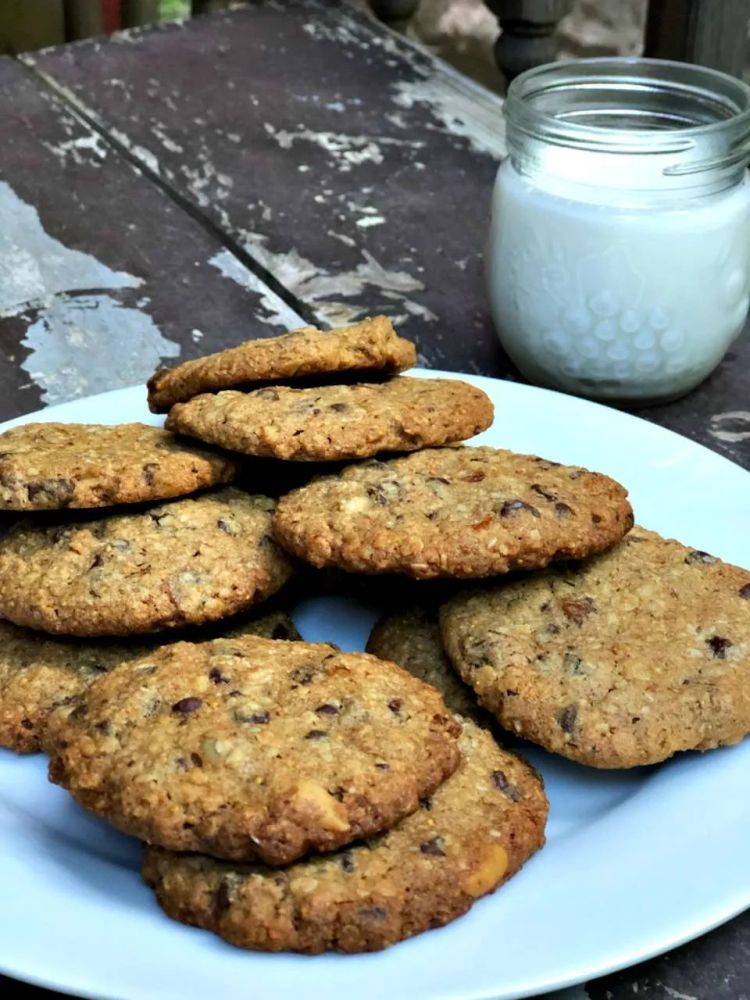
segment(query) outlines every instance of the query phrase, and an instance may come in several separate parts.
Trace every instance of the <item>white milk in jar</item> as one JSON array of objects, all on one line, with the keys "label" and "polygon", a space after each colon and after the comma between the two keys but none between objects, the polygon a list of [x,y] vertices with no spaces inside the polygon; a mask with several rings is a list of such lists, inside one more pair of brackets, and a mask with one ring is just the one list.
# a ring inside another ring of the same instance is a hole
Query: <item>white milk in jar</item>
[{"label": "white milk in jar", "polygon": [[688,392],[714,369],[744,326],[750,300],[750,183],[745,166],[750,155],[750,89],[738,80],[702,67],[653,60],[609,59],[555,64],[522,74],[511,86],[506,107],[509,155],[497,174],[487,257],[487,278],[494,320],[503,345],[520,370],[531,380],[580,394],[636,402],[661,402]]}]

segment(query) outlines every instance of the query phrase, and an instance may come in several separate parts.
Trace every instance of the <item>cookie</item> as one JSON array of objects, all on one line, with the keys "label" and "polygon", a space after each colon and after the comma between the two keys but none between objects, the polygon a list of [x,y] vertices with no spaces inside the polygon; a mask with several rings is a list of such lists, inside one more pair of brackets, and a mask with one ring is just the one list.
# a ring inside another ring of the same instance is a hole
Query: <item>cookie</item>
[{"label": "cookie", "polygon": [[157,371],[148,382],[148,403],[152,412],[165,412],[175,403],[182,402],[202,393],[213,392],[259,381],[276,381],[345,372],[399,372],[416,364],[416,351],[412,343],[397,336],[389,319],[383,316],[375,316],[349,326],[326,332],[312,327],[305,327],[277,337],[251,340],[218,353],[185,362],[171,369]]},{"label": "cookie", "polygon": [[147,509],[58,524],[18,523],[0,541],[0,615],[16,624],[58,634],[85,636],[138,634],[218,620],[243,610],[276,592],[292,573],[291,563],[269,536],[273,500],[227,487],[216,492],[163,504]]},{"label": "cookie", "polygon": [[327,851],[386,828],[418,808],[419,798],[432,792],[459,765],[458,725],[436,692],[396,666],[363,654],[344,654],[332,646],[244,637],[198,644],[174,644],[107,674],[90,687],[80,706],[64,718],[52,717],[50,779],[65,786],[83,806],[145,841],[178,850],[199,851],[233,860],[261,859],[270,864],[286,864],[310,851]]},{"label": "cookie", "polygon": [[619,546],[584,563],[456,597],[441,609],[442,635],[454,665],[504,727],[569,758],[594,767],[621,768],[657,763],[683,750],[704,750],[738,741],[750,731],[750,573],[641,528],[635,528]]},{"label": "cookie", "polygon": [[382,659],[394,662],[438,690],[450,710],[481,725],[487,725],[492,718],[479,705],[474,691],[459,678],[445,652],[439,627],[437,609],[414,606],[405,610],[384,616],[374,626],[367,643],[366,651]]},{"label": "cookie", "polygon": [[56,510],[67,508],[94,508],[171,498],[191,493],[199,489],[229,482],[235,478],[237,466],[231,458],[177,438],[165,430],[139,423],[112,425],[45,423],[29,423],[0,434],[0,509],[18,511]]},{"label": "cookie", "polygon": [[199,855],[182,855],[156,848],[146,848],[142,874],[167,914],[177,920],[211,930],[238,947],[265,951],[358,952],[377,950],[431,928],[440,927],[466,912],[475,901],[508,880],[543,843],[547,804],[541,780],[523,761],[500,749],[489,734],[467,720],[460,739],[463,760],[457,771],[414,813],[384,835],[345,851],[301,861],[282,871],[255,865],[238,866]]},{"label": "cookie", "polygon": [[415,577],[485,577],[519,569],[539,568],[556,559],[580,558],[612,546],[632,527],[632,512],[624,488],[606,476],[538,458],[485,447],[451,447],[421,451],[409,456],[383,462],[373,461],[349,467],[339,475],[320,478],[282,498],[273,519],[274,535],[287,550],[319,567],[334,566],[357,573],[400,573]]},{"label": "cookie", "polygon": [[[61,707],[73,705],[93,680],[121,663],[139,658],[157,648],[155,644],[116,642],[83,643],[49,638],[6,622],[0,622],[0,745],[21,753],[37,752],[44,747],[47,719],[52,711]],[[299,635],[291,619],[283,612],[277,611],[261,617],[248,618],[241,623],[236,622],[225,636],[255,634],[271,638],[298,639]]]},{"label": "cookie", "polygon": [[166,425],[169,429],[247,455],[299,461],[329,461],[369,457],[384,451],[407,451],[467,439],[492,424],[493,405],[484,392],[462,381],[397,377],[381,383],[325,386],[314,388],[267,387],[248,393],[232,391],[201,395],[171,408]]}]

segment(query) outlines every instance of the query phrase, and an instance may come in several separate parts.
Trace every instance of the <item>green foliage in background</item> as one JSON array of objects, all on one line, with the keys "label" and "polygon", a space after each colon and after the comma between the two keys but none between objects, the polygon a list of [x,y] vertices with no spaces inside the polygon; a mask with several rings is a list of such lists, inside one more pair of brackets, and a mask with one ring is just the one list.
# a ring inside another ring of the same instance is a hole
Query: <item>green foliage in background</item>
[{"label": "green foliage in background", "polygon": [[190,0],[160,0],[159,7],[159,15],[161,20],[168,20],[180,18],[188,16],[190,12]]}]

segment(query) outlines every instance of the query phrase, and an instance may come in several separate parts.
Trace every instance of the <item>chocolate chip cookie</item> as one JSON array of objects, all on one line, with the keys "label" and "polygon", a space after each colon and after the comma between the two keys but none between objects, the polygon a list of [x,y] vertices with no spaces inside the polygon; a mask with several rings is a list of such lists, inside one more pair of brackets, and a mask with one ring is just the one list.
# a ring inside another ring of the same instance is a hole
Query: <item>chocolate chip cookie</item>
[{"label": "chocolate chip cookie", "polygon": [[459,678],[444,650],[438,620],[437,608],[414,606],[403,611],[384,616],[376,623],[369,637],[366,650],[379,658],[394,662],[438,690],[451,711],[485,726],[494,719],[479,706],[474,691]]},{"label": "chocolate chip cookie", "polygon": [[389,319],[383,316],[376,316],[351,325],[327,332],[311,327],[305,327],[277,337],[251,340],[215,354],[185,362],[171,369],[157,371],[148,382],[148,402],[152,412],[166,412],[172,405],[206,392],[214,392],[253,382],[287,380],[339,372],[397,372],[413,366],[416,361],[416,351],[412,343],[397,336]]},{"label": "chocolate chip cookie", "polygon": [[327,851],[384,829],[418,808],[420,798],[430,793],[459,766],[458,725],[436,692],[398,667],[364,654],[344,654],[332,646],[244,637],[197,644],[172,644],[99,678],[72,713],[50,718],[51,779],[67,788],[82,805],[142,840],[178,850],[200,851],[233,860],[261,859],[270,865],[286,864],[310,851]]},{"label": "chocolate chip cookie", "polygon": [[469,438],[491,424],[494,410],[490,399],[480,390],[462,381],[397,377],[381,383],[325,386],[313,388],[268,387],[247,393],[232,391],[201,395],[171,409],[166,423],[169,429],[243,454],[297,461],[329,461],[367,457],[386,451],[410,451]]},{"label": "chocolate chip cookie", "polygon": [[[21,753],[37,752],[44,747],[47,719],[53,710],[66,706],[73,706],[92,681],[119,664],[139,658],[158,648],[155,643],[100,642],[95,643],[47,638],[39,633],[19,628],[7,622],[0,622],[0,745]],[[224,633],[228,636],[254,634],[271,638],[298,639],[299,635],[291,619],[285,612],[278,611],[262,616],[248,617]]]},{"label": "chocolate chip cookie", "polygon": [[209,622],[237,613],[275,593],[293,572],[291,563],[269,535],[274,501],[227,487],[217,491],[132,512],[111,514],[58,524],[20,521],[0,541],[0,615],[13,623],[53,633],[81,636],[128,635]]},{"label": "chocolate chip cookie", "polygon": [[594,767],[621,768],[657,763],[684,749],[704,750],[738,741],[750,731],[750,573],[637,526],[617,547],[586,562],[456,597],[441,609],[443,639],[454,665],[504,727],[569,758]]},{"label": "chocolate chip cookie", "polygon": [[317,953],[325,951],[358,952],[378,950],[429,929],[441,926],[466,912],[476,900],[507,881],[544,842],[547,803],[540,778],[524,763],[498,746],[487,732],[466,720],[460,742],[463,759],[457,771],[414,813],[387,833],[368,842],[334,854],[303,860],[282,871],[255,865],[239,866],[200,855],[182,855],[156,848],[146,848],[142,874],[167,914],[177,920],[211,930],[235,945],[253,950]]},{"label": "chocolate chip cookie", "polygon": [[68,508],[94,508],[170,498],[191,493],[199,489],[229,482],[235,477],[237,466],[231,458],[175,437],[166,430],[139,423],[115,425],[96,425],[53,423],[28,423],[0,434],[0,509],[18,511],[54,510]]},{"label": "chocolate chip cookie", "polygon": [[273,519],[274,535],[287,550],[319,567],[334,566],[356,573],[401,573],[416,577],[485,577],[519,569],[541,568],[553,560],[583,557],[612,546],[632,527],[632,515],[625,488],[606,476],[534,457],[485,447],[449,447],[431,449],[384,462],[371,461],[346,468],[341,475],[322,477],[282,498]]}]

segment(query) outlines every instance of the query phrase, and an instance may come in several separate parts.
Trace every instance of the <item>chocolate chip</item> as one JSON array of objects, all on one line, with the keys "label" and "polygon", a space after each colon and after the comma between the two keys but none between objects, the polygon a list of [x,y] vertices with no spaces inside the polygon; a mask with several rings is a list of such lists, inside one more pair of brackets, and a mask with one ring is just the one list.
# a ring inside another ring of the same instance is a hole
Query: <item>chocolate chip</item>
[{"label": "chocolate chip", "polygon": [[354,862],[349,854],[343,854],[340,859],[340,865],[343,871],[349,873],[353,872],[355,868]]},{"label": "chocolate chip", "polygon": [[374,765],[376,769],[385,771],[390,770],[389,764],[385,762],[378,762]]},{"label": "chocolate chip", "polygon": [[712,564],[717,562],[717,558],[702,550],[694,550],[689,552],[684,561],[687,564],[697,563],[706,564]]},{"label": "chocolate chip", "polygon": [[516,785],[510,782],[504,772],[500,770],[494,770],[491,775],[492,781],[495,787],[513,801],[519,801],[520,797],[520,793]]},{"label": "chocolate chip", "polygon": [[290,629],[284,623],[278,623],[272,631],[272,639],[277,640],[288,640],[291,635]]},{"label": "chocolate chip", "polygon": [[580,657],[570,652],[565,652],[563,659],[563,665],[566,671],[573,674],[580,674],[584,672],[582,668],[582,661]]},{"label": "chocolate chip", "polygon": [[570,734],[574,731],[577,718],[577,707],[574,705],[570,705],[560,711],[557,716],[558,722],[560,726],[565,733]]},{"label": "chocolate chip", "polygon": [[202,704],[202,699],[195,697],[187,697],[173,704],[171,710],[176,713],[184,715],[187,715],[199,709]]},{"label": "chocolate chip", "polygon": [[706,640],[707,643],[716,658],[725,659],[726,650],[732,647],[733,643],[726,638],[715,635]]},{"label": "chocolate chip", "polygon": [[750,600],[750,582],[741,587],[738,592],[740,597],[744,599]]},{"label": "chocolate chip", "polygon": [[426,514],[427,519],[431,520],[432,521],[436,520],[438,516],[438,512],[436,511],[431,511]]},{"label": "chocolate chip", "polygon": [[393,713],[398,715],[403,704],[401,699],[393,699],[388,703],[388,707]]},{"label": "chocolate chip", "polygon": [[596,611],[596,606],[594,600],[590,597],[586,597],[576,600],[564,600],[560,602],[561,609],[566,617],[580,626],[585,618]]},{"label": "chocolate chip", "polygon": [[215,684],[225,684],[230,683],[230,679],[222,674],[220,670],[214,667],[210,671],[208,676],[211,681]]},{"label": "chocolate chip", "polygon": [[419,799],[420,807],[428,811],[432,810],[432,801],[430,797],[424,797]]},{"label": "chocolate chip", "polygon": [[97,554],[92,561],[89,567],[89,571],[90,571],[103,565],[104,560],[101,554]]},{"label": "chocolate chip", "polygon": [[158,463],[145,463],[142,469],[142,478],[147,485],[153,485],[155,480],[155,470],[159,469]]},{"label": "chocolate chip", "polygon": [[380,906],[372,906],[370,907],[363,907],[358,910],[358,915],[361,917],[366,919],[381,920],[385,919],[387,914],[385,909]]},{"label": "chocolate chip", "polygon": [[104,735],[109,735],[111,731],[111,724],[108,720],[104,720],[95,724],[95,728]]},{"label": "chocolate chip", "polygon": [[190,756],[191,761],[195,767],[203,767],[203,762],[202,758],[198,753],[192,752]]},{"label": "chocolate chip", "polygon": [[225,882],[222,882],[216,891],[214,897],[214,909],[217,914],[221,914],[225,912],[230,908],[231,902],[228,886]]},{"label": "chocolate chip", "polygon": [[334,403],[330,405],[329,409],[335,412],[345,412],[348,408],[347,404],[343,403]]},{"label": "chocolate chip", "polygon": [[332,716],[338,714],[338,707],[329,703],[325,703],[318,706],[315,710],[316,714],[324,716]]},{"label": "chocolate chip", "polygon": [[573,514],[573,510],[570,506],[565,503],[561,502],[556,502],[554,507],[556,515],[561,518],[567,518]]},{"label": "chocolate chip", "polygon": [[369,487],[366,492],[368,497],[375,503],[380,506],[387,506],[389,502],[388,498],[382,487]]},{"label": "chocolate chip", "polygon": [[60,506],[65,506],[73,497],[75,490],[73,482],[67,479],[55,479],[29,483],[26,488],[29,500],[34,500],[41,496]]},{"label": "chocolate chip", "polygon": [[532,514],[532,516],[539,518],[541,516],[539,511],[531,505],[520,499],[505,501],[502,505],[499,512],[501,517],[507,517],[519,511],[526,511]]},{"label": "chocolate chip", "polygon": [[597,524],[601,523],[602,519],[600,515],[593,513],[591,516],[592,523]]},{"label": "chocolate chip", "polygon": [[316,672],[316,668],[312,667],[298,667],[289,672],[289,677],[295,684],[305,686],[311,683]]},{"label": "chocolate chip", "polygon": [[329,790],[329,794],[337,800],[337,801],[342,802],[345,796],[345,789],[341,786],[336,786],[333,790]]},{"label": "chocolate chip", "polygon": [[30,731],[34,729],[34,724],[31,720],[27,718],[23,718],[20,724],[25,730]]},{"label": "chocolate chip", "polygon": [[433,836],[430,840],[420,843],[420,851],[424,854],[437,857],[445,857],[446,855],[441,839],[437,836]]},{"label": "chocolate chip", "polygon": [[550,491],[539,484],[535,483],[529,488],[552,503],[557,499],[557,494]]},{"label": "chocolate chip", "polygon": [[305,738],[307,740],[319,740],[327,737],[327,732],[325,731],[314,729],[306,733]]},{"label": "chocolate chip", "polygon": [[239,709],[233,713],[234,719],[239,722],[255,725],[264,725],[270,722],[271,718],[271,714],[267,711],[254,712],[250,713],[246,713]]}]

